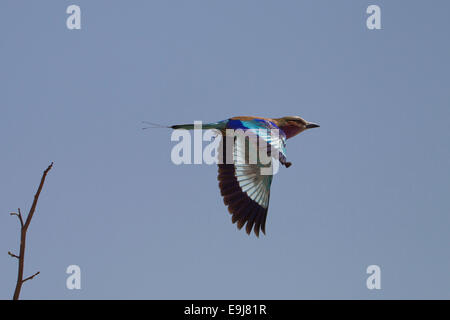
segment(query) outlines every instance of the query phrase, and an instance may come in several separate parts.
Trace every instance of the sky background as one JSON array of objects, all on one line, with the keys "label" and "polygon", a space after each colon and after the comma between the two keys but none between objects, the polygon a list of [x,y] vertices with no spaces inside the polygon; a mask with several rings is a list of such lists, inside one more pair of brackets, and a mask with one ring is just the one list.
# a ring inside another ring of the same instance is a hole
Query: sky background
[{"label": "sky background", "polygon": [[[0,11],[0,299],[11,299],[17,275],[17,261],[6,254],[10,250],[18,254],[19,224],[9,213],[20,208],[27,213],[44,169],[54,161],[29,230],[24,274],[42,273],[22,286],[22,299],[338,299],[450,298],[450,124],[449,1],[303,1],[219,0],[162,1],[33,1],[1,0]],[[289,169],[281,168],[273,182],[265,235],[256,238],[236,229],[219,193],[216,165],[174,165],[171,161],[170,129],[141,130],[143,120],[166,124],[216,121],[239,115],[274,117],[297,114],[322,126],[287,141],[287,156],[294,163]],[[366,29],[366,7],[372,3],[381,6],[382,31]],[[66,8],[73,3],[81,7],[82,30],[66,29]],[[66,268],[73,263],[81,267],[81,290],[66,289]],[[381,266],[381,290],[366,289],[366,267],[373,264]]]}]

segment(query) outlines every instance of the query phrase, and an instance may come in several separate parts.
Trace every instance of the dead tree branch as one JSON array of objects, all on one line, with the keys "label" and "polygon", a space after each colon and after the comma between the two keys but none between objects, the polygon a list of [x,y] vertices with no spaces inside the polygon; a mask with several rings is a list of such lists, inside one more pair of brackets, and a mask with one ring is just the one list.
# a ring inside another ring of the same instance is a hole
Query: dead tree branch
[{"label": "dead tree branch", "polygon": [[34,197],[32,205],[25,221],[25,223],[23,219],[20,208],[19,208],[17,213],[10,213],[11,215],[15,215],[19,218],[20,224],[20,248],[19,255],[16,255],[10,252],[7,253],[11,256],[18,259],[18,274],[17,281],[13,297],[14,300],[18,300],[20,295],[21,290],[23,283],[27,281],[32,279],[40,273],[40,271],[24,279],[23,277],[24,267],[25,248],[26,242],[26,234],[32,218],[36,209],[37,203],[45,181],[48,172],[52,169],[53,161],[43,173],[38,189]]}]

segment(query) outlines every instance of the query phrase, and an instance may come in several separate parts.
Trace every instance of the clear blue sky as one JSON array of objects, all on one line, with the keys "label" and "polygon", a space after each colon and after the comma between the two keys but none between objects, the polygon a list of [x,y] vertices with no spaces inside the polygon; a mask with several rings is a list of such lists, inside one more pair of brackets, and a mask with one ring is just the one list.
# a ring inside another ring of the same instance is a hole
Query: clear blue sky
[{"label": "clear blue sky", "polygon": [[[7,250],[18,251],[18,221],[8,213],[20,207],[27,212],[43,170],[54,161],[28,234],[26,276],[40,270],[41,274],[23,286],[22,299],[161,298],[281,298],[292,299],[315,298],[450,298],[450,194],[450,82],[449,1],[236,1],[23,1],[1,0],[0,13],[0,299],[11,298],[16,278],[16,261],[7,255]],[[239,115],[274,117],[297,114],[322,126],[288,141],[287,153],[294,166],[280,169],[274,180],[265,237],[248,236],[233,225],[218,189],[216,167],[204,165],[176,166],[170,161],[170,129],[141,131],[142,119],[165,124],[220,120]],[[82,7],[82,30],[67,30],[65,9],[72,3]],[[382,11],[382,30],[371,31],[366,28],[366,7],[378,3]],[[82,274],[82,290],[66,290],[67,265],[79,264]],[[367,265],[380,265],[382,290],[366,289]]]}]

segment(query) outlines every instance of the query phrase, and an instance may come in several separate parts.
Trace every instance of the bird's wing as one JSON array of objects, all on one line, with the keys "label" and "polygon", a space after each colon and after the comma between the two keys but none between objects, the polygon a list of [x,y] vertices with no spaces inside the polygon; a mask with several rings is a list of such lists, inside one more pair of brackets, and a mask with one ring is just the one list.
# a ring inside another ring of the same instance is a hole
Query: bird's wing
[{"label": "bird's wing", "polygon": [[[248,132],[252,132],[264,141],[271,147],[272,151],[272,155],[275,155],[278,151],[279,160],[286,160],[286,136],[283,130],[279,128],[276,124],[269,120],[265,119],[239,120],[230,119],[227,124],[227,128],[232,129],[242,129]],[[277,134],[273,134],[274,132],[275,129]]]},{"label": "bird's wing", "polygon": [[[246,223],[246,231],[249,235],[253,229],[258,237],[260,229],[265,235],[265,227],[270,195],[270,188],[273,176],[261,174],[261,169],[270,165],[262,165],[258,160],[258,164],[249,164],[246,160],[246,151],[249,147],[245,145],[249,143],[242,139],[236,139],[233,145],[233,163],[219,164],[218,175],[219,185],[224,202],[232,216],[232,223],[237,222],[237,226],[240,230]],[[222,137],[219,149],[219,156],[225,162],[227,149],[227,139]]]}]

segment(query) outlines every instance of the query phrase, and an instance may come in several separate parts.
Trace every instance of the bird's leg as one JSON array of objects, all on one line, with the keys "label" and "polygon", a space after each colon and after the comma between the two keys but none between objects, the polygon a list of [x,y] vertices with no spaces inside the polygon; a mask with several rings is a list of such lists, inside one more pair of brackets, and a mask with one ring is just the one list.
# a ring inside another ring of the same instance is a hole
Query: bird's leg
[{"label": "bird's leg", "polygon": [[292,164],[292,163],[287,161],[286,157],[280,152],[279,155],[279,159],[280,163],[286,167],[287,168],[289,168]]},{"label": "bird's leg", "polygon": [[[278,151],[278,158],[279,162],[287,168],[288,168],[293,164],[290,162],[288,162],[284,154],[280,151]],[[269,144],[267,147],[268,156],[270,156],[272,155],[272,146]],[[277,151],[275,150],[277,149],[273,150],[273,151]]]}]

